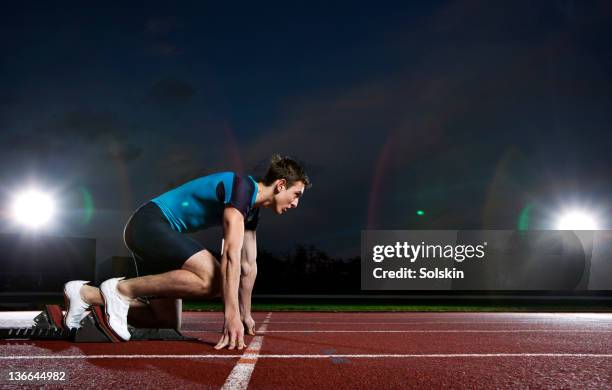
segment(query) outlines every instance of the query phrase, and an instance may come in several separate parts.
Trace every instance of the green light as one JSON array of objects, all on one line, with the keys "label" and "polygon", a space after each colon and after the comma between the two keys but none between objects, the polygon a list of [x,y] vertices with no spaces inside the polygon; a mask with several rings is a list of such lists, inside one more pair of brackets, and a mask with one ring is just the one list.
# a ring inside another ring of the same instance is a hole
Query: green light
[{"label": "green light", "polygon": [[426,213],[422,210],[417,210],[416,213],[418,216],[424,216],[425,214]]},{"label": "green light", "polygon": [[184,201],[181,203],[182,207],[187,207],[189,206],[189,202],[188,201]]},{"label": "green light", "polygon": [[82,186],[79,189],[83,197],[84,211],[82,223],[87,224],[89,223],[93,215],[94,211],[94,207],[93,198],[89,190]]},{"label": "green light", "polygon": [[528,205],[524,207],[520,213],[518,223],[518,230],[522,231],[523,230],[527,230],[529,229],[530,221],[530,213],[534,205],[532,204],[528,204]]}]

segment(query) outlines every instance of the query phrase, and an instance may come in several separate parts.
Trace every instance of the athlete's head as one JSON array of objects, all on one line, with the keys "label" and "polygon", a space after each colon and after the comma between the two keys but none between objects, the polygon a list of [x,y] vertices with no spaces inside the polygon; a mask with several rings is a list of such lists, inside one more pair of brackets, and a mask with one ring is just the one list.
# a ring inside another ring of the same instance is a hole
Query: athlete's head
[{"label": "athlete's head", "polygon": [[297,207],[300,199],[305,189],[310,187],[311,183],[302,166],[296,161],[288,157],[282,157],[276,154],[271,157],[268,169],[262,181],[265,186],[274,186],[274,194],[272,207],[277,214],[282,214],[288,209]]}]

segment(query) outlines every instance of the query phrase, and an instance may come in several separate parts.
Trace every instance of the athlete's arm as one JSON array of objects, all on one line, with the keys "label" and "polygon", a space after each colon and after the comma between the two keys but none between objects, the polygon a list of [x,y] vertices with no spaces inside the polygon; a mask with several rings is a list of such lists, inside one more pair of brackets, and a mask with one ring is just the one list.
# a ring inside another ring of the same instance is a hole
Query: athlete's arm
[{"label": "athlete's arm", "polygon": [[247,332],[253,336],[255,333],[255,323],[251,314],[251,302],[252,292],[257,273],[257,267],[256,258],[257,254],[256,233],[254,230],[245,230],[241,256],[241,272],[239,294],[239,302],[241,318],[244,323]]},{"label": "athlete's arm", "polygon": [[221,270],[224,304],[225,323],[224,326],[224,334],[214,349],[220,349],[228,345],[230,350],[235,348],[241,349],[246,346],[244,343],[244,329],[240,317],[238,299],[238,291],[239,287],[241,266],[240,261],[244,236],[244,219],[240,211],[233,207],[225,207],[223,215],[224,239],[224,246],[221,257]]}]

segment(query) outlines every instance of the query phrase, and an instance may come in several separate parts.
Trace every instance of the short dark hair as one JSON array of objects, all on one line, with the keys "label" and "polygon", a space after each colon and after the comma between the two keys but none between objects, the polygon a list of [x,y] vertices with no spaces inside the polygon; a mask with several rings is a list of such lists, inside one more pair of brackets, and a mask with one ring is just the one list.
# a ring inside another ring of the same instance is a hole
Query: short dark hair
[{"label": "short dark hair", "polygon": [[268,169],[263,179],[263,183],[266,185],[270,185],[279,179],[285,179],[287,182],[287,187],[291,187],[296,181],[302,181],[307,189],[312,185],[301,164],[297,161],[287,156],[282,157],[278,154],[274,154],[270,159]]}]

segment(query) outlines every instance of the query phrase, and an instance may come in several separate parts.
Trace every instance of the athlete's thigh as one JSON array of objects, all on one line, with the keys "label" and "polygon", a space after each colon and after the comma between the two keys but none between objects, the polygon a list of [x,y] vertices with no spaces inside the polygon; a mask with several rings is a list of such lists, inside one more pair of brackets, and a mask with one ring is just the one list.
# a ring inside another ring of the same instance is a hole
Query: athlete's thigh
[{"label": "athlete's thigh", "polygon": [[124,230],[124,240],[126,245],[140,262],[139,266],[144,272],[139,272],[139,275],[154,274],[180,269],[186,260],[204,249],[200,243],[187,235],[174,230],[167,221],[158,206],[150,201],[148,204],[140,208],[129,220]]},{"label": "athlete's thigh", "polygon": [[182,269],[190,271],[197,275],[205,282],[210,283],[216,294],[220,289],[221,282],[220,263],[209,250],[204,249],[192,255],[192,256],[184,262]]}]

